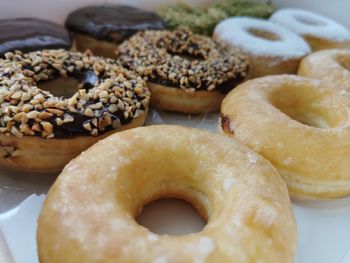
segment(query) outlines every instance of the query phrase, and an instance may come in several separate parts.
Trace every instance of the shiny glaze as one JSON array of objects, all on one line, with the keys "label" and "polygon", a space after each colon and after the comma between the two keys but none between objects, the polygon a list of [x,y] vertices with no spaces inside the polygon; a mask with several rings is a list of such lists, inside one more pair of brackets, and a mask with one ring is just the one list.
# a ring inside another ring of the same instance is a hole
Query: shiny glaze
[{"label": "shiny glaze", "polygon": [[139,31],[151,29],[158,29],[160,30],[165,28],[165,23],[156,13],[147,11],[133,7],[122,5],[104,5],[102,6],[90,6],[79,9],[68,15],[66,22],[66,28],[71,31],[86,34],[100,40],[105,40],[111,42],[119,43],[123,41]]},{"label": "shiny glaze", "polygon": [[44,20],[32,18],[19,18],[13,19],[0,20],[0,56],[9,51],[20,50],[23,52],[27,52],[45,49],[53,49],[60,48],[69,49],[71,45],[71,39],[68,31],[60,25]]}]

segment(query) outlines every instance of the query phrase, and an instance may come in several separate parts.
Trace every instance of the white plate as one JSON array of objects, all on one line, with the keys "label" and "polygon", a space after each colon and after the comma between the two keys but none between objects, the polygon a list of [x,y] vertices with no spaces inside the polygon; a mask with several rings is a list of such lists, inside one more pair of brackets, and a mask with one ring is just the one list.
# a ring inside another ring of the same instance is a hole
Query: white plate
[{"label": "white plate", "polygon": [[[4,211],[20,203],[23,199],[28,198],[14,209],[0,215],[0,230],[2,230],[8,251],[1,249],[1,234],[0,238],[0,263],[4,254],[10,252],[15,263],[37,263],[35,236],[37,217],[44,199],[43,195],[38,196],[33,194],[45,193],[54,180],[54,176],[47,175],[39,176],[22,174],[3,170],[0,175],[0,211]],[[298,228],[298,238],[297,253],[295,263],[350,263],[350,199],[342,199],[337,201],[299,202],[294,202],[293,206]],[[202,227],[203,222],[194,215],[192,210],[187,208],[182,204],[172,200],[161,201],[154,205],[156,212],[144,214],[142,222],[152,228],[155,232],[177,234],[191,230],[196,231]],[[165,123],[189,126],[215,131],[217,127],[218,113],[194,116],[151,110],[146,124],[160,124]],[[181,221],[187,223],[174,225],[170,228],[163,222],[171,220],[172,222]]]},{"label": "white plate", "polygon": [[[295,263],[350,263],[350,201],[348,200],[342,204],[335,202],[324,204],[293,204],[298,227],[298,240],[297,253]],[[32,195],[16,208],[6,213],[0,215],[0,229],[2,229],[8,251],[16,263],[37,263],[36,245],[35,240],[36,222],[44,197],[43,195],[40,196]],[[193,231],[198,231],[203,226],[203,222],[194,215],[192,210],[181,203],[173,200],[163,200],[153,204],[153,213],[144,214],[142,220],[143,224],[148,226],[153,229],[156,233],[165,233],[177,235],[184,232]],[[169,223],[165,224],[163,223],[169,220],[175,224],[172,228],[166,229]],[[5,250],[0,250],[0,260],[1,258],[1,253],[9,253]]]}]

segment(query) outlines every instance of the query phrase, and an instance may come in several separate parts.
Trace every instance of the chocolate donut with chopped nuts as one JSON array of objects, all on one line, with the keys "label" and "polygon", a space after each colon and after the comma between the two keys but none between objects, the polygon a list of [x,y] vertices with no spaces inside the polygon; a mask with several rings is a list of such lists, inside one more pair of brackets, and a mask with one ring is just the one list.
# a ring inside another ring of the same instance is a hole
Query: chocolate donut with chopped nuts
[{"label": "chocolate donut with chopped nuts", "polygon": [[[24,54],[18,51],[5,54],[6,59],[0,60],[0,165],[21,170],[43,172],[60,170],[69,161],[98,140],[105,137],[114,132],[142,125],[147,115],[150,93],[142,78],[116,64],[114,60],[59,49],[33,52]],[[56,96],[52,93],[64,95],[61,91],[67,88],[73,90],[73,96]],[[74,86],[68,82],[74,80]]]},{"label": "chocolate donut with chopped nuts", "polygon": [[72,42],[69,32],[62,26],[52,22],[45,20],[33,18],[17,18],[13,19],[6,19],[0,20],[0,56],[3,56],[7,52],[18,50],[24,52],[28,52],[45,49],[57,49],[61,48],[66,49],[70,49]]},{"label": "chocolate donut with chopped nuts", "polygon": [[69,14],[65,23],[67,29],[74,33],[74,39],[77,50],[84,52],[87,49],[91,50],[95,55],[98,55],[115,58],[115,50],[119,44],[137,32],[151,29],[158,30],[165,29],[165,22],[155,13],[134,7],[123,5],[107,4],[109,5],[102,5],[83,7]]},{"label": "chocolate donut with chopped nuts", "polygon": [[232,49],[215,42],[209,38],[191,33],[186,29],[182,28],[174,31],[150,31],[140,32],[119,46],[117,53],[119,56],[118,60],[125,67],[139,74],[147,82],[151,92],[151,104],[157,108],[173,111],[187,113],[203,113],[213,111],[218,109],[224,96],[227,93],[246,78],[248,70],[248,62],[244,55],[237,49]]}]

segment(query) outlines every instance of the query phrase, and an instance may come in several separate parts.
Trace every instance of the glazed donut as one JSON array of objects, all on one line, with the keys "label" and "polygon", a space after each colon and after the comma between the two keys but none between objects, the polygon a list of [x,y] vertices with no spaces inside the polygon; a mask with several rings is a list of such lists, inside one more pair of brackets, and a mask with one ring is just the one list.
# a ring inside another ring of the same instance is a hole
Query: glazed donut
[{"label": "glazed donut", "polygon": [[341,93],[344,93],[345,91],[350,92],[350,51],[342,50],[326,50],[313,53],[303,59],[300,64],[298,71],[298,75],[314,78],[324,81],[326,81],[333,87],[339,89]]},{"label": "glazed donut", "polygon": [[94,55],[97,55],[114,58],[116,49],[119,44],[137,32],[150,29],[155,29],[159,30],[165,28],[164,21],[155,13],[137,8],[123,5],[102,5],[100,6],[90,6],[78,9],[70,14],[67,18],[65,23],[67,29],[74,33],[74,40],[77,50],[83,52],[88,49],[92,51]]},{"label": "glazed donut", "polygon": [[[150,93],[143,80],[127,70],[115,65],[115,61],[86,55],[76,52],[70,52],[61,49],[57,50],[46,50],[23,54],[19,52],[5,54],[6,59],[0,61],[0,150],[0,165],[20,170],[44,172],[57,171],[63,168],[66,163],[95,142],[113,132],[142,125],[146,117]],[[63,89],[68,89],[72,96],[64,97]],[[47,85],[47,90],[42,89]],[[56,92],[57,96],[51,93]]]},{"label": "glazed donut", "polygon": [[248,68],[247,62],[244,56],[236,50],[231,50],[217,43],[206,37],[193,34],[186,29],[179,29],[175,31],[151,31],[141,32],[131,38],[119,46],[118,51],[118,59],[123,66],[134,71],[141,76],[147,81],[152,95],[151,102],[154,107],[166,110],[187,113],[201,113],[213,111],[219,109],[222,100],[226,93],[232,89],[246,77]]},{"label": "glazed donut", "polygon": [[58,48],[69,49],[71,46],[71,38],[68,31],[63,27],[57,24],[44,20],[32,18],[18,18],[14,19],[10,19],[0,20],[0,56],[3,56],[7,52],[17,50],[24,52],[27,52],[45,49],[60,49]]},{"label": "glazed donut", "polygon": [[277,11],[271,16],[270,20],[295,32],[304,38],[310,45],[313,51],[324,49],[339,48],[350,48],[350,32],[347,28],[328,18],[312,12],[305,10],[293,8],[284,8]]},{"label": "glazed donut", "polygon": [[350,156],[350,123],[348,117],[350,113],[350,100],[348,95],[340,95],[338,91],[331,88],[326,84],[317,80],[289,75],[266,77],[249,81],[239,86],[224,99],[221,109],[221,127],[225,133],[230,134],[261,154],[273,164],[285,180],[292,195],[298,197],[332,198],[350,195],[350,176],[349,172],[350,166],[349,160]]},{"label": "glazed donut", "polygon": [[250,66],[249,77],[253,78],[261,76],[286,73],[296,73],[300,61],[306,54],[310,53],[310,49],[305,41],[300,37],[289,30],[265,20],[246,17],[234,17],[223,21],[215,27],[213,38],[218,41],[240,49],[250,58]]},{"label": "glazed donut", "polygon": [[[49,192],[39,217],[37,234],[38,252],[41,263],[91,262],[140,262],[144,263],[165,262],[233,262],[238,262],[292,263],[296,241],[296,229],[287,188],[275,169],[264,159],[251,150],[227,137],[200,130],[181,127],[161,125],[138,128],[112,135],[96,144],[67,165]],[[178,197],[190,201],[207,220],[207,224],[201,232],[180,236],[157,235],[136,223],[135,218],[146,203],[164,197]]]}]

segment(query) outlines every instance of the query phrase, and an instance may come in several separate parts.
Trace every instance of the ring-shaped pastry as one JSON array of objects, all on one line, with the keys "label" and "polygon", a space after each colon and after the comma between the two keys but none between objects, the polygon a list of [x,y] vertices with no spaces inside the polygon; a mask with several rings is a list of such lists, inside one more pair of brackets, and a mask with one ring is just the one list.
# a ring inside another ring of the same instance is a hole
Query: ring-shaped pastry
[{"label": "ring-shaped pastry", "polygon": [[246,17],[233,17],[220,22],[216,27],[214,31],[213,38],[218,41],[227,44],[232,47],[238,48],[248,56],[250,64],[249,77],[251,78],[269,75],[288,73],[295,74],[301,59],[311,51],[308,44],[298,35],[283,27],[262,19]]},{"label": "ring-shaped pastry", "polygon": [[221,21],[229,17],[238,16],[244,16],[264,18],[266,19],[270,17],[275,10],[275,7],[269,2],[262,2],[241,0],[233,2],[229,0],[227,1],[212,2],[214,3],[207,5],[203,8],[203,6],[195,6],[182,2],[176,2],[176,4],[166,5],[159,10],[158,12],[165,21],[168,29],[174,30],[180,27],[185,27],[189,29],[194,33],[209,36],[211,36],[216,25]]},{"label": "ring-shaped pastry", "polygon": [[104,4],[102,5],[95,5],[83,7],[76,10],[69,14],[65,22],[66,27],[74,36],[74,43],[77,50],[83,52],[90,50],[94,55],[115,58],[115,51],[120,43],[121,43],[139,31],[150,30],[163,30],[165,27],[164,22],[156,13],[131,6],[114,4]]},{"label": "ring-shaped pastry", "polygon": [[[293,263],[296,240],[296,229],[287,188],[275,169],[264,159],[253,151],[226,136],[178,126],[165,126],[161,125],[138,128],[115,134],[97,143],[67,165],[49,192],[39,218],[37,237],[40,263],[93,262],[140,262],[144,263],[165,262],[169,263],[182,262],[233,262]],[[136,223],[135,218],[145,203],[163,197],[179,197],[190,201],[207,220],[207,224],[201,232],[180,236],[157,235]]]},{"label": "ring-shaped pastry", "polygon": [[46,49],[70,49],[72,45],[71,37],[69,33],[65,28],[58,24],[45,20],[34,18],[14,18],[10,19],[0,19],[0,55],[2,59],[5,53],[17,50],[24,52],[29,52]]},{"label": "ring-shaped pastry", "polygon": [[348,94],[340,95],[338,90],[333,89],[325,83],[312,79],[289,75],[280,75],[261,78],[245,82],[226,96],[221,107],[221,127],[225,133],[230,134],[262,155],[274,165],[285,180],[292,195],[301,197],[332,198],[345,196],[350,194],[350,118],[350,99]]},{"label": "ring-shaped pastry", "polygon": [[247,76],[248,66],[247,61],[240,51],[228,48],[215,42],[211,39],[203,36],[193,34],[189,31],[185,29],[179,29],[175,31],[148,31],[139,33],[129,39],[120,45],[118,51],[119,56],[118,59],[124,67],[134,71],[146,80],[151,92],[151,104],[157,108],[173,111],[187,113],[203,113],[218,110],[224,96]]},{"label": "ring-shaped pastry", "polygon": [[331,87],[338,88],[340,93],[350,92],[350,51],[344,50],[324,50],[322,51],[314,52],[303,59],[300,64],[298,71],[298,75],[317,79],[328,82]]},{"label": "ring-shaped pastry", "polygon": [[[150,94],[145,82],[133,73],[116,65],[114,60],[91,56],[76,52],[61,50],[46,50],[23,54],[19,52],[5,54],[6,59],[0,61],[0,110],[0,165],[22,170],[43,172],[56,171],[62,169],[66,163],[95,142],[113,132],[142,125],[146,118]],[[57,96],[52,94],[63,94],[65,90],[73,95],[69,97]],[[72,79],[76,81],[73,87],[69,83]],[[47,90],[42,89],[45,85]]]},{"label": "ring-shaped pastry", "polygon": [[304,38],[308,42],[314,52],[315,51],[324,49],[341,48],[350,48],[350,31],[342,25],[326,17],[307,10],[292,8],[285,8],[277,10],[271,17],[270,20],[275,23],[285,27],[298,34]]}]

